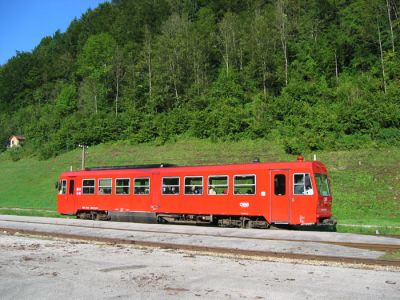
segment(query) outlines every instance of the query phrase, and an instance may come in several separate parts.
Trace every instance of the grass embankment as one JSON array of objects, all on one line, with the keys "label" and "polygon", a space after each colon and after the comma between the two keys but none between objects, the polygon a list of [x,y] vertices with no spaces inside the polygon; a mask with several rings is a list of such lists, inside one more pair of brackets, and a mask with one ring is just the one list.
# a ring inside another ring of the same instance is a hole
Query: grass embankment
[{"label": "grass embankment", "polygon": [[[339,223],[338,231],[349,232],[374,233],[378,230],[382,234],[400,234],[400,149],[392,148],[384,149],[368,149],[334,152],[317,152],[317,158],[325,163],[330,171],[334,199],[333,212]],[[107,144],[89,148],[87,158],[87,166],[159,163],[173,163],[181,165],[214,164],[252,161],[255,157],[259,157],[261,161],[274,161],[295,160],[295,156],[285,154],[281,146],[264,140],[231,142],[220,142],[216,143],[202,140],[184,140],[174,143],[169,143],[159,146],[152,144],[139,145],[115,144]],[[8,153],[0,154],[0,209],[0,213],[28,214],[52,216],[56,208],[56,192],[54,186],[61,172],[69,170],[71,166],[75,170],[80,169],[81,155],[81,150],[75,150],[46,161],[39,161],[34,158],[27,158],[13,163]],[[32,208],[32,211],[26,210],[7,210],[7,208]],[[345,226],[345,224],[352,225],[374,225],[371,227]],[[312,154],[307,152],[306,159],[312,159]]]}]

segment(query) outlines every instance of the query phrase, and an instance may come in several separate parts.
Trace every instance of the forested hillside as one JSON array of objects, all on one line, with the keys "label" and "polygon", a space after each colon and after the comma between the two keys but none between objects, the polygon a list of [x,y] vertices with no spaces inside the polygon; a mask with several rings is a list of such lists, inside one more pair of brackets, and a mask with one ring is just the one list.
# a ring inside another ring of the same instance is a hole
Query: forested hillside
[{"label": "forested hillside", "polygon": [[0,138],[2,151],[10,134],[26,135],[25,154],[47,158],[72,149],[79,143],[91,145],[114,140],[126,140],[137,143],[155,140],[160,143],[181,136],[230,140],[253,138],[267,138],[283,144],[288,153],[322,149],[346,149],[398,143],[400,134],[400,5],[398,0],[276,0],[114,0],[86,13],[78,20],[73,20],[65,33],[56,32],[52,37],[45,37],[31,53],[21,52],[0,67]]}]

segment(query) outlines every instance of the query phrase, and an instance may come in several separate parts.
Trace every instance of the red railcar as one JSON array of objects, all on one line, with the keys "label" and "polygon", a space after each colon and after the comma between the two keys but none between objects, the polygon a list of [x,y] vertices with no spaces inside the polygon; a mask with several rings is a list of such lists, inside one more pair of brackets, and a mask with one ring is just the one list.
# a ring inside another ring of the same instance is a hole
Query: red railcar
[{"label": "red railcar", "polygon": [[113,219],[143,217],[159,222],[180,221],[207,222],[224,226],[267,227],[271,224],[286,224],[290,225],[330,223],[332,202],[328,172],[323,163],[316,161],[305,161],[300,157],[294,162],[258,163],[194,166],[155,165],[94,168],[61,174],[58,192],[58,212],[67,215],[75,215],[80,218],[97,219]]}]

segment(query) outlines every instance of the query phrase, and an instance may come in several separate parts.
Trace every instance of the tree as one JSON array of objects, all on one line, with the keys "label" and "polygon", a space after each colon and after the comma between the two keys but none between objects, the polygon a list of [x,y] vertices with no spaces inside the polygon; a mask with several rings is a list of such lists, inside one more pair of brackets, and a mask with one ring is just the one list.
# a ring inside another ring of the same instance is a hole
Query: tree
[{"label": "tree", "polygon": [[157,41],[157,45],[154,60],[154,69],[157,73],[152,73],[157,80],[155,84],[169,95],[174,97],[174,99],[169,98],[165,99],[161,105],[168,109],[179,104],[181,94],[186,86],[187,87],[190,76],[188,71],[189,35],[189,20],[187,19],[187,15],[180,16],[176,14],[172,14],[168,20],[163,25],[162,32]]},{"label": "tree", "polygon": [[237,139],[266,137],[283,141],[288,152],[294,153],[311,149],[358,147],[365,141],[398,143],[399,123],[400,66],[396,43],[399,32],[399,17],[395,0],[370,0],[367,6],[365,0],[280,0],[274,1],[244,0],[113,0],[85,13],[82,17],[73,21],[65,33],[57,32],[43,39],[31,53],[18,53],[0,68],[0,138],[16,132],[27,136],[26,154],[38,153],[39,145],[45,145],[40,157],[46,157],[71,149],[76,142],[98,143],[111,140],[126,138],[135,143],[156,140],[162,143],[178,134],[190,134],[203,138]]},{"label": "tree", "polygon": [[151,102],[152,94],[152,84],[153,80],[152,75],[152,58],[153,54],[152,45],[152,38],[151,33],[147,25],[145,29],[144,42],[144,48],[143,50],[147,67],[148,79],[148,91],[149,99]]},{"label": "tree", "polygon": [[267,99],[268,89],[274,86],[274,72],[276,72],[276,58],[275,51],[278,42],[276,38],[277,37],[277,33],[273,25],[273,16],[274,10],[269,8],[262,12],[256,11],[251,24],[251,31],[249,34],[249,40],[247,44],[250,49],[246,50],[252,54],[249,68],[258,75],[257,82],[261,82],[264,98]]},{"label": "tree", "polygon": [[288,57],[288,47],[287,26],[287,15],[285,11],[286,9],[285,0],[278,0],[277,3],[277,26],[279,31],[282,49],[283,54],[284,58],[285,81],[285,84],[288,85],[288,64],[289,66]]},{"label": "tree", "polygon": [[115,88],[115,113],[116,117],[118,115],[119,107],[120,86],[124,76],[125,76],[124,59],[124,55],[122,50],[118,47],[117,46],[116,52],[113,58],[112,67],[112,72],[114,76]]},{"label": "tree", "polygon": [[89,38],[78,57],[77,62],[78,67],[77,72],[85,79],[83,89],[89,89],[88,93],[81,93],[81,96],[91,94],[93,94],[94,113],[98,113],[99,102],[106,102],[106,96],[111,87],[106,80],[112,69],[116,57],[117,45],[114,39],[109,34],[103,33],[102,34],[94,35]]},{"label": "tree", "polygon": [[224,17],[219,24],[219,40],[222,47],[222,51],[221,49],[223,60],[225,65],[226,75],[229,75],[230,71],[234,66],[237,58],[237,51],[239,47],[239,35],[237,29],[237,17],[233,13],[229,12],[224,15]]},{"label": "tree", "polygon": [[390,29],[391,41],[392,47],[392,51],[395,52],[394,40],[393,27],[391,13],[392,7],[390,1],[391,0],[386,0],[387,12],[388,18]]}]

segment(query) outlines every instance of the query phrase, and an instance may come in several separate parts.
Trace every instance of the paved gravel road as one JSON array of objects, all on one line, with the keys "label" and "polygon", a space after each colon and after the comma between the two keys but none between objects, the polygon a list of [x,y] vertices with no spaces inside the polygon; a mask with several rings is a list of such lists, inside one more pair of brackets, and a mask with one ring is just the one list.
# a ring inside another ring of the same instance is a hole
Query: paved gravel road
[{"label": "paved gravel road", "polygon": [[360,299],[400,299],[400,271],[392,268],[366,269],[356,268],[340,265],[307,264],[302,262],[249,260],[240,258],[211,256],[173,250],[142,248],[126,245],[113,245],[67,240],[53,240],[0,233],[0,299],[181,299]]}]

